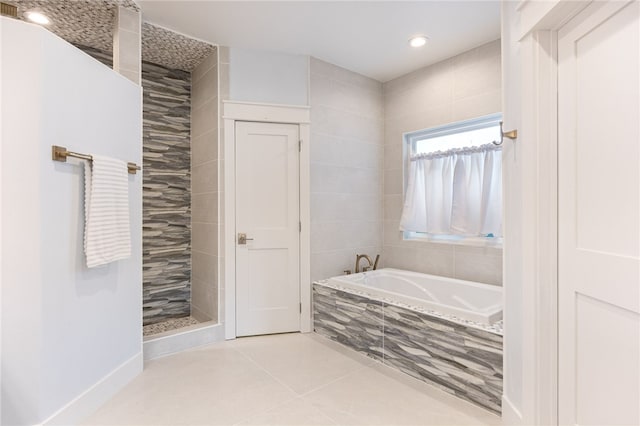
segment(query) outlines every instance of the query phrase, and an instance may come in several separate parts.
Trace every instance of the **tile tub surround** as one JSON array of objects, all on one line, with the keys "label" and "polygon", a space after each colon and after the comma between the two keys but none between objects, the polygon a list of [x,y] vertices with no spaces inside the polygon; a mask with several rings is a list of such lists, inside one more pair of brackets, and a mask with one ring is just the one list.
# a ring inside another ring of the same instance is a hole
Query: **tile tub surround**
[{"label": "tile tub surround", "polygon": [[403,154],[403,133],[482,116],[502,110],[501,48],[499,39],[430,66],[422,68],[383,84],[384,96],[384,179],[383,256],[384,266],[394,268],[502,286],[502,248],[478,247],[403,239],[399,226],[403,203],[403,166],[405,162]]},{"label": "tile tub surround", "polygon": [[155,64],[144,62],[142,66],[143,88],[143,301],[143,312],[144,326],[174,318],[190,316],[191,280],[191,153],[190,130],[191,75],[187,72],[169,69]]},{"label": "tile tub surround", "polygon": [[453,322],[421,312],[330,287],[316,282],[313,287],[314,331],[344,345],[460,398],[499,414],[501,410],[502,384],[502,338],[500,334]]},{"label": "tile tub surround", "polygon": [[382,211],[383,115],[384,117],[382,83],[348,70],[312,57],[310,63],[311,149],[311,177],[310,191],[311,213],[311,281],[332,277],[346,269],[353,270],[356,254],[365,253],[373,257],[382,252]]}]

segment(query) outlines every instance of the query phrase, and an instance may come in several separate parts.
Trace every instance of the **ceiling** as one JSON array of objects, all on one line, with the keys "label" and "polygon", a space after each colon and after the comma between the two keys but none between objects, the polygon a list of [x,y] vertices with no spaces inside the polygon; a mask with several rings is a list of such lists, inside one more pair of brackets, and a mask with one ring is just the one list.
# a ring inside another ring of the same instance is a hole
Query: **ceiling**
[{"label": "ceiling", "polygon": [[142,60],[148,62],[161,65],[167,68],[174,69],[178,69],[190,72],[214,51],[215,47],[210,44],[195,40],[143,21],[142,26],[141,48]]},{"label": "ceiling", "polygon": [[[25,12],[37,10],[45,14],[52,22],[44,27],[67,41],[83,48],[84,51],[98,57],[109,58],[113,48],[113,32],[115,21],[116,8],[120,6],[137,11],[139,7],[134,0],[2,0],[6,3],[14,5],[18,8],[18,19],[27,21]],[[178,69],[190,72],[208,56],[213,52],[214,48],[211,44],[189,38],[145,22],[142,25],[142,60],[173,69]]]},{"label": "ceiling", "polygon": [[[384,82],[500,38],[500,1],[492,1],[235,1],[137,0],[142,10],[144,20],[205,41],[225,46],[276,51],[285,53],[310,55]],[[429,37],[429,43],[424,47],[416,49],[408,47],[408,38],[416,34],[423,34]]]},{"label": "ceiling", "polygon": [[135,10],[139,9],[134,0],[31,0],[3,0],[3,2],[17,6],[18,10],[18,19],[25,20],[25,12],[35,10],[45,13],[51,19],[51,23],[45,27],[68,42],[110,52],[112,50],[113,38],[112,34],[115,8],[121,6]]}]

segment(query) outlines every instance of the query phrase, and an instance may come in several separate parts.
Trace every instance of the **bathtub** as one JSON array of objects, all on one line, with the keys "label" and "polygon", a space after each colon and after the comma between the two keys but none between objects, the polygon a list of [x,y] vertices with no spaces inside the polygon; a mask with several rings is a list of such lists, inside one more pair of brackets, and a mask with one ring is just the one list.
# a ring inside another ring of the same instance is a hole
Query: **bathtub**
[{"label": "bathtub", "polygon": [[495,286],[387,268],[381,270],[336,277],[314,282],[312,287],[314,332],[372,358],[388,366],[439,388],[446,392],[498,414],[501,412],[503,348],[502,323],[502,289]]},{"label": "bathtub", "polygon": [[426,310],[455,317],[472,322],[490,325],[502,319],[502,287],[437,276],[386,268],[380,270],[333,277],[327,282],[343,289],[350,289],[380,296],[390,301],[394,301]]}]

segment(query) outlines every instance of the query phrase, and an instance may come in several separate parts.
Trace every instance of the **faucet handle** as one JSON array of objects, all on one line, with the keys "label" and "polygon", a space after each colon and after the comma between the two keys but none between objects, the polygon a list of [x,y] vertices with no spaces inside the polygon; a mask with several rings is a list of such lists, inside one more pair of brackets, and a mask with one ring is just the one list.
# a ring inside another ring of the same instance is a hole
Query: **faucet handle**
[{"label": "faucet handle", "polygon": [[343,271],[345,275],[350,275],[352,273],[351,270],[348,269]]},{"label": "faucet handle", "polygon": [[378,265],[380,258],[380,254],[377,254],[375,260],[373,267],[373,270],[377,270],[378,269]]},{"label": "faucet handle", "polygon": [[371,268],[370,266],[365,266],[362,268],[362,272],[366,272],[372,269]]}]

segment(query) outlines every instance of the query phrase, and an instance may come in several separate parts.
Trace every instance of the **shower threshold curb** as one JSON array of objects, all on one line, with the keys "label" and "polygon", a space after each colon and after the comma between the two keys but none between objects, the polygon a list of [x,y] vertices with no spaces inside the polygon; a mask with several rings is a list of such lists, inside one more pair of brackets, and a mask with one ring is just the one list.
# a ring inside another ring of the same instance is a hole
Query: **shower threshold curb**
[{"label": "shower threshold curb", "polygon": [[162,333],[162,336],[149,336],[144,339],[143,346],[143,353],[144,361],[148,361],[176,353],[207,344],[225,340],[224,328],[223,324],[210,324],[204,323],[195,326],[191,326],[186,329],[178,329],[172,332]]}]

